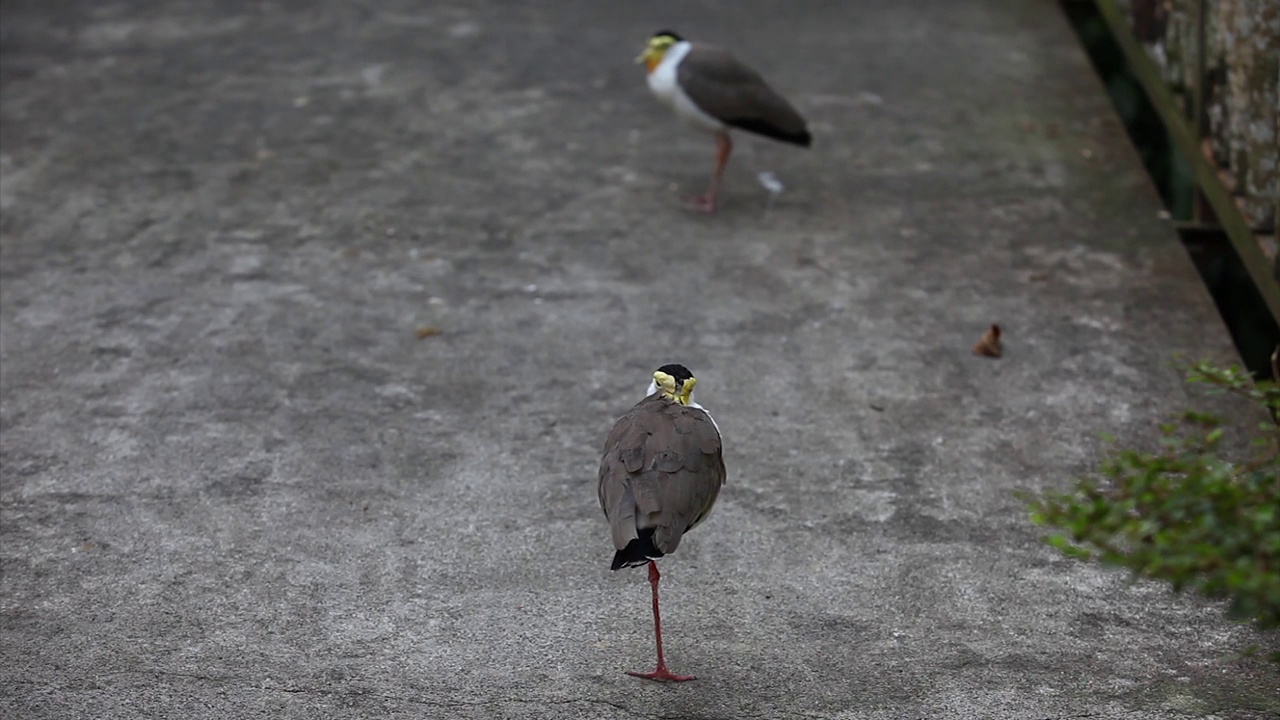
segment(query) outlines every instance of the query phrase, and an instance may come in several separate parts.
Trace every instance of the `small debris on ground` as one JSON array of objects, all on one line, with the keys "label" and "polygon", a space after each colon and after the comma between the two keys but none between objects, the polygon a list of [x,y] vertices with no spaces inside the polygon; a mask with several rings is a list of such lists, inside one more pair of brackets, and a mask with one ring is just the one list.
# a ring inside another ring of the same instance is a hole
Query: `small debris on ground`
[{"label": "small debris on ground", "polygon": [[1001,357],[1003,352],[1001,342],[1001,330],[998,324],[992,324],[982,336],[980,340],[973,347],[972,352],[977,355],[996,358]]},{"label": "small debris on ground", "polygon": [[433,326],[421,326],[416,331],[416,337],[421,340],[441,334],[443,332],[440,328]]},{"label": "small debris on ground", "polygon": [[785,187],[772,171],[763,171],[758,174],[758,179],[761,185],[769,192],[773,194],[781,193]]},{"label": "small debris on ground", "polygon": [[774,202],[779,194],[785,189],[782,183],[772,171],[762,171],[757,174],[758,180],[762,186],[769,194],[766,203],[766,212],[771,209]]}]

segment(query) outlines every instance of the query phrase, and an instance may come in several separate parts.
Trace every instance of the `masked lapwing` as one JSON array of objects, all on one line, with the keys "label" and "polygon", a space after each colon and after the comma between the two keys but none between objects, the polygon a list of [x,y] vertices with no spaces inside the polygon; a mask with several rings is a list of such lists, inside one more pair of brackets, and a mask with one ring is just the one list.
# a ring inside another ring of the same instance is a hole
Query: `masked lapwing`
[{"label": "masked lapwing", "polygon": [[721,178],[733,146],[729,131],[736,128],[785,142],[807,147],[812,143],[804,118],[754,70],[741,62],[730,52],[710,45],[692,44],[672,31],[660,31],[651,36],[644,51],[636,60],[646,65],[648,85],[659,100],[670,107],[686,122],[714,133],[717,145],[716,162],[709,189],[705,195],[690,198],[694,207],[705,212],[715,212]]},{"label": "masked lapwing", "polygon": [[616,422],[606,442],[599,475],[599,501],[609,523],[615,550],[611,570],[647,564],[652,594],[652,607],[657,654],[656,670],[647,673],[627,672],[632,676],[661,681],[691,681],[694,676],[673,674],[666,666],[663,650],[658,588],[660,577],[655,560],[675,551],[684,535],[710,514],[726,475],[719,430],[711,416],[692,398],[696,380],[685,366],[671,363],[656,370],[645,398]]}]

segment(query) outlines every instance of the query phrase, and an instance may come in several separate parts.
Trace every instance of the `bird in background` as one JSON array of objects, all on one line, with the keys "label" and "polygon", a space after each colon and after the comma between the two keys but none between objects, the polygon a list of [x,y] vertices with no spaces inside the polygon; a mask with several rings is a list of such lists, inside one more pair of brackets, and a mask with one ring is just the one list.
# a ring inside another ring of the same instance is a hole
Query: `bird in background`
[{"label": "bird in background", "polygon": [[693,208],[705,212],[715,212],[724,169],[733,147],[729,130],[736,128],[784,142],[809,147],[812,139],[804,119],[785,99],[771,88],[755,70],[741,62],[730,52],[710,45],[690,43],[673,31],[664,30],[651,35],[644,51],[635,61],[646,64],[648,86],[658,99],[674,110],[679,117],[694,126],[714,133],[717,146],[715,167],[707,194],[690,198]]},{"label": "bird in background", "polygon": [[679,682],[696,679],[691,675],[679,675],[669,671],[664,657],[659,598],[660,575],[655,560],[677,550],[683,535],[707,518],[726,478],[719,430],[711,416],[692,398],[696,379],[684,365],[668,364],[655,371],[645,397],[616,422],[606,441],[599,473],[598,499],[608,521],[615,552],[610,569],[647,565],[651,588],[657,663],[653,672],[630,672],[626,674],[651,680]]}]

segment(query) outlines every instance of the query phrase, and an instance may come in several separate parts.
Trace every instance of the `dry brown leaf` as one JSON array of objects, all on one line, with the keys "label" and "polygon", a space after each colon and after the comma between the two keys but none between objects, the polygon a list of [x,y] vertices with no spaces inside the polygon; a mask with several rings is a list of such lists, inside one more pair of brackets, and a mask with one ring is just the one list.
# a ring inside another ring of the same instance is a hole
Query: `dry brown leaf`
[{"label": "dry brown leaf", "polygon": [[416,337],[420,340],[441,334],[443,332],[440,328],[433,326],[422,326],[417,329],[416,333]]},{"label": "dry brown leaf", "polygon": [[996,358],[1001,357],[1003,352],[1001,342],[1001,330],[998,324],[992,324],[982,336],[980,340],[972,347],[972,352],[977,355]]}]

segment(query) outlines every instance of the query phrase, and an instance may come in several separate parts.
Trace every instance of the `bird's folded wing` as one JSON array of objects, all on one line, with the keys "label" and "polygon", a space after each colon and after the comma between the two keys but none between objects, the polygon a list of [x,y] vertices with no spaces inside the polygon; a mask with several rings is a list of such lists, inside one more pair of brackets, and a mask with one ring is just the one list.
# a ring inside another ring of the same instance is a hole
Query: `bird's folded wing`
[{"label": "bird's folded wing", "polygon": [[637,528],[654,527],[654,545],[664,553],[675,551],[683,535],[709,513],[725,477],[719,433],[704,411],[658,401],[653,406],[646,400],[617,422],[607,442],[601,464],[599,494],[601,506],[610,522],[613,540],[619,551],[638,536]]},{"label": "bird's folded wing", "polygon": [[684,93],[704,112],[727,124],[775,138],[796,142],[807,136],[806,123],[797,111],[765,82],[758,73],[743,64],[727,51],[715,47],[694,46],[681,62],[677,70],[677,80]]}]

